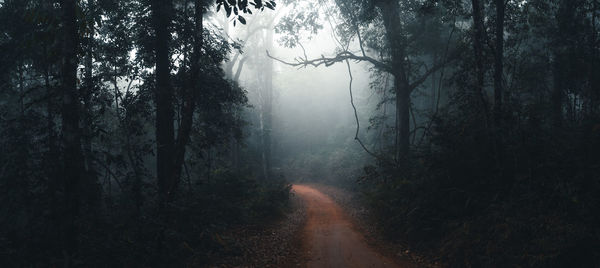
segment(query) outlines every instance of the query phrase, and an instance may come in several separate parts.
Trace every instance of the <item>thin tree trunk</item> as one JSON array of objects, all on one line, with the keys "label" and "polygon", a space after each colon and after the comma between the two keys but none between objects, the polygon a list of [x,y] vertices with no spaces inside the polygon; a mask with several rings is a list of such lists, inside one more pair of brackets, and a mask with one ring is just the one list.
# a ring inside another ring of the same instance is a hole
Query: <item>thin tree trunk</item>
[{"label": "thin tree trunk", "polygon": [[[55,98],[53,98],[54,94],[50,81],[50,65],[48,61],[48,57],[46,57],[44,62],[45,64],[45,69],[44,78],[46,93],[48,97],[46,104],[46,114],[47,142],[48,152],[45,157],[48,184],[46,193],[49,198],[51,213],[51,223],[54,228],[60,226],[61,216],[60,201],[57,197],[57,190],[60,186],[59,177],[59,170],[57,169],[59,156],[58,146],[57,145],[53,110]],[[44,55],[48,55],[47,45],[44,45]],[[59,235],[56,239],[60,242],[60,232],[55,235]]]},{"label": "thin tree trunk", "polygon": [[200,68],[202,56],[203,36],[203,11],[202,0],[195,0],[195,21],[194,38],[193,53],[191,63],[191,72],[189,84],[184,88],[181,126],[178,131],[174,154],[174,161],[172,181],[169,186],[169,193],[175,192],[180,180],[183,166],[185,159],[185,155],[186,147],[190,139],[190,135],[193,123],[193,116],[198,96],[202,83],[200,73]]},{"label": "thin tree trunk", "polygon": [[593,1],[591,13],[591,29],[590,46],[589,46],[591,58],[590,60],[589,73],[588,80],[589,78],[589,106],[588,117],[594,117],[597,111],[598,99],[599,95],[599,91],[597,87],[598,83],[597,68],[598,50],[596,47],[598,38],[597,37],[598,33],[596,25],[597,21],[598,1]]},{"label": "thin tree trunk", "polygon": [[558,28],[558,32],[553,41],[557,44],[553,48],[553,63],[552,61],[553,85],[551,95],[551,114],[552,122],[556,130],[560,130],[563,124],[563,104],[565,95],[564,92],[564,86],[567,82],[567,78],[565,75],[565,67],[568,57],[564,55],[567,45],[568,40],[566,40],[561,36],[567,36],[570,31],[570,22],[573,17],[571,13],[570,0],[560,0],[557,14],[555,16]]},{"label": "thin tree trunk", "polygon": [[245,63],[248,58],[246,56],[239,61],[236,72],[232,79],[233,81],[238,82]]},{"label": "thin tree trunk", "polygon": [[[47,61],[46,62],[44,77],[45,87],[48,98],[46,104],[47,136],[48,156],[47,156],[49,163],[55,161],[57,156],[56,137],[54,129],[54,117],[52,109],[53,101],[52,94],[53,96],[53,91],[50,84],[50,67]],[[53,171],[49,172],[51,178],[49,178],[49,184],[55,184],[53,176],[55,175]],[[50,164],[49,167],[53,168],[54,165]],[[54,196],[54,190],[50,193]],[[47,47],[44,47],[45,52]],[[44,53],[47,55],[47,52]]]},{"label": "thin tree trunk", "polygon": [[553,86],[551,99],[552,111],[551,109],[553,123],[556,128],[560,128],[562,126],[563,116],[563,107],[562,103],[563,101],[562,80],[563,82],[562,75],[562,70],[560,61],[561,57],[555,53],[555,57],[553,65]]},{"label": "thin tree trunk", "polygon": [[[265,179],[269,180],[271,176],[271,151],[272,113],[273,91],[273,61],[267,58],[264,73],[265,77],[264,84],[264,89],[265,93],[263,97],[264,99],[262,121],[263,119],[262,128],[262,145],[263,171]],[[273,36],[273,30],[271,26],[266,29],[265,44],[267,50],[272,50]]]},{"label": "thin tree trunk", "polygon": [[409,152],[410,136],[410,116],[410,93],[408,89],[408,85],[403,80],[398,80],[395,83],[396,90],[395,92],[397,97],[396,104],[396,108],[398,120],[398,151],[396,156],[398,160],[403,160],[407,157]]},{"label": "thin tree trunk", "polygon": [[83,116],[83,132],[83,138],[86,172],[85,193],[87,203],[92,206],[96,206],[100,200],[100,195],[97,172],[93,166],[92,129],[93,120],[92,117],[92,106],[91,99],[95,89],[93,78],[93,48],[94,39],[95,5],[94,0],[88,0],[88,8],[90,12],[90,16],[87,27],[89,28],[89,35],[86,46],[86,53],[84,66],[85,68],[85,85],[82,91],[84,107]]},{"label": "thin tree trunk", "polygon": [[169,44],[170,36],[169,27],[171,19],[170,14],[172,8],[172,4],[171,0],[151,0],[152,17],[152,21],[155,32],[156,80],[155,96],[156,112],[156,132],[157,154],[157,178],[159,191],[162,197],[165,201],[171,188],[171,176],[173,176],[174,125],[173,92],[170,82],[170,73]]},{"label": "thin tree trunk", "polygon": [[66,249],[69,254],[73,254],[77,248],[77,230],[75,222],[80,212],[80,186],[84,169],[84,158],[81,147],[81,131],[79,125],[79,97],[77,87],[77,68],[78,64],[77,53],[79,41],[76,12],[77,4],[76,0],[62,0],[61,3],[63,26],[63,40],[62,87],[62,139],[63,149],[65,204],[67,218],[64,230]]},{"label": "thin tree trunk", "polygon": [[505,7],[505,0],[495,0],[496,8],[496,41],[494,82],[494,109],[496,120],[498,124],[502,113],[503,97],[503,85],[502,81],[503,77],[504,33]]},{"label": "thin tree trunk", "polygon": [[485,33],[483,20],[482,13],[482,8],[480,0],[472,0],[472,12],[474,27],[474,35],[473,44],[475,53],[476,67],[477,84],[475,90],[478,97],[483,110],[487,118],[489,112],[487,102],[484,95],[484,82],[485,74],[483,54],[483,37]]}]

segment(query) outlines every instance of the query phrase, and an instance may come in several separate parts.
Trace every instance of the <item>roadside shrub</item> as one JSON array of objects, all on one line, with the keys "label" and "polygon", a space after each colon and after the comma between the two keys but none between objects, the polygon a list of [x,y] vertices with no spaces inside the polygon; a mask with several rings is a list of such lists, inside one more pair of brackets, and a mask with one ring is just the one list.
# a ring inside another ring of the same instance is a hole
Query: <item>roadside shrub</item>
[{"label": "roadside shrub", "polygon": [[600,265],[600,233],[600,195],[600,133],[591,122],[565,127],[558,131],[549,131],[550,126],[543,127],[505,116],[506,127],[495,131],[494,137],[487,129],[483,121],[458,111],[435,119],[435,128],[431,137],[432,146],[414,150],[409,168],[400,169],[393,167],[379,166],[368,174],[364,188],[366,200],[370,204],[382,227],[393,238],[408,242],[415,248],[443,258],[452,267],[503,267],[517,265],[523,267],[594,267]]}]

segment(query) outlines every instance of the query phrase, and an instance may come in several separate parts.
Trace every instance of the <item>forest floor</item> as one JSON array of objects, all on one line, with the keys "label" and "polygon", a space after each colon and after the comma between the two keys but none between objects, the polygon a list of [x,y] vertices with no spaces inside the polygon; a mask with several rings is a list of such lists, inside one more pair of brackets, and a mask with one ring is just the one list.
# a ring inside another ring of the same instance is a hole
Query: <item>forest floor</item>
[{"label": "forest floor", "polygon": [[253,226],[241,226],[232,230],[221,236],[222,244],[227,249],[212,257],[211,265],[208,267],[302,267],[304,262],[304,256],[297,249],[301,247],[301,233],[305,224],[306,216],[306,208],[302,199],[292,194],[290,198],[291,207],[289,211],[280,219],[265,225],[258,224]]},{"label": "forest floor", "polygon": [[237,228],[221,236],[226,250],[217,256],[213,256],[211,267],[346,267],[390,267],[407,268],[420,267],[437,268],[442,266],[409,250],[404,245],[387,241],[376,228],[368,211],[357,199],[355,194],[335,187],[318,184],[293,185],[291,199],[291,208],[282,219],[266,225],[246,226]]}]

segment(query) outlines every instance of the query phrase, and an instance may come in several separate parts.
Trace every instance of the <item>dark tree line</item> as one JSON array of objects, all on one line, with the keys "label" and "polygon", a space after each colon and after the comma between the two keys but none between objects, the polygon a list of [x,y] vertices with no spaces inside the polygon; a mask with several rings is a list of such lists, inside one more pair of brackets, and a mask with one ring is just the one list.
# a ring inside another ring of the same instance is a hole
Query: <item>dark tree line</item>
[{"label": "dark tree line", "polygon": [[[227,60],[235,45],[220,34],[220,29],[205,20],[220,10],[242,28],[249,14],[276,7],[273,1],[143,0],[120,1],[106,0],[64,0],[58,1],[9,0],[0,2],[0,127],[2,207],[0,242],[0,264],[11,266],[36,265],[91,266],[114,265],[134,266],[205,263],[210,252],[220,248],[214,244],[215,236],[229,225],[272,215],[285,204],[287,186],[281,182],[255,182],[261,175],[245,171],[258,169],[244,164],[237,169],[229,153],[232,141],[243,144],[244,119],[236,113],[247,105],[246,92],[226,77],[220,65]],[[258,157],[259,152],[245,152],[244,158]]]},{"label": "dark tree line", "polygon": [[[456,267],[538,267],[597,266],[600,261],[597,249],[599,219],[596,212],[600,207],[599,153],[599,73],[597,69],[599,46],[598,2],[593,0],[530,0],[526,1],[498,0],[444,1],[378,0],[354,0],[349,1],[314,1],[313,8],[286,16],[276,29],[288,36],[282,40],[283,45],[296,46],[304,40],[298,32],[310,32],[329,18],[339,22],[333,26],[339,42],[336,52],[312,52],[325,55],[312,59],[303,55],[291,61],[270,55],[285,64],[302,67],[324,66],[351,61],[367,62],[372,66],[372,89],[380,94],[381,102],[371,120],[372,129],[380,130],[385,135],[356,135],[360,143],[378,163],[365,168],[360,180],[382,228],[392,237],[404,241]],[[387,103],[396,107],[392,116],[385,108]],[[299,23],[300,18],[318,18]]]}]

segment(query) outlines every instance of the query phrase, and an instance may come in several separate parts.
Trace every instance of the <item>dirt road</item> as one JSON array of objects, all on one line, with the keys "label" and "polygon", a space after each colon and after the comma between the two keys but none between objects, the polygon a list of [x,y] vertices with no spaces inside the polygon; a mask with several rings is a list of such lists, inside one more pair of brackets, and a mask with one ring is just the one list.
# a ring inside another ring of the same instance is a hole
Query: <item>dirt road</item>
[{"label": "dirt road", "polygon": [[309,186],[301,185],[293,185],[294,192],[303,199],[306,205],[307,213],[307,221],[304,232],[303,245],[305,251],[305,255],[308,259],[307,264],[308,267],[329,267],[333,268],[342,267],[401,267],[400,265],[378,253],[368,246],[363,236],[353,228],[352,224],[339,206],[334,201],[324,194]]}]

